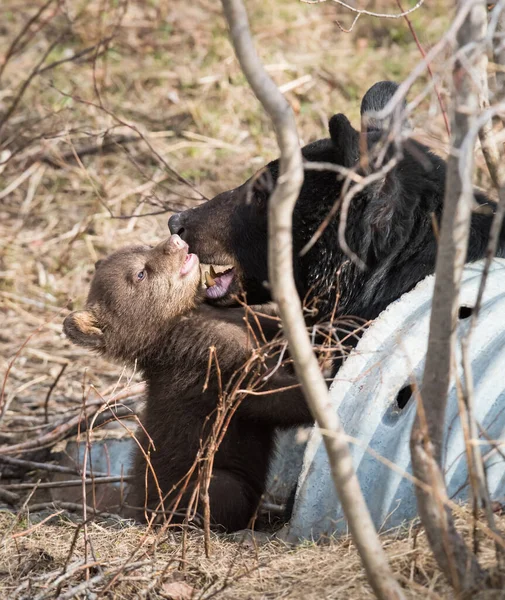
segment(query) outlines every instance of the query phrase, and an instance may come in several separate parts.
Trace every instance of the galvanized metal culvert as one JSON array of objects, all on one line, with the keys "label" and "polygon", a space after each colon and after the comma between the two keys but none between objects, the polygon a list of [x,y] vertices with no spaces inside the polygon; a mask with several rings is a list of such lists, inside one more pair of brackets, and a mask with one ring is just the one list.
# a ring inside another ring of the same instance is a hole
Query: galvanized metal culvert
[{"label": "galvanized metal culvert", "polygon": [[[377,529],[389,529],[415,517],[417,513],[413,484],[403,475],[411,472],[409,439],[416,408],[410,386],[411,382],[421,383],[426,352],[434,277],[430,276],[385,310],[366,332],[353,353],[339,371],[331,387],[331,398],[348,436],[356,440],[350,444],[354,465],[373,520]],[[503,441],[505,432],[505,259],[496,259],[491,269],[477,326],[473,334],[470,353],[475,387],[475,417],[488,437],[481,436],[481,449],[484,457],[491,498],[503,501],[505,494],[505,461],[497,450],[487,443],[487,439]],[[347,527],[331,476],[326,452],[319,431],[313,428],[305,452],[291,521],[284,533],[287,540],[313,539],[346,533]],[[444,470],[450,497],[456,500],[466,500],[469,495],[468,474],[462,430],[459,418],[455,381],[453,377],[446,416],[446,438],[444,450]],[[481,277],[483,262],[466,266],[460,301],[458,337],[467,332]],[[394,469],[371,454],[368,449],[397,465]],[[458,376],[463,374],[459,365]]]}]

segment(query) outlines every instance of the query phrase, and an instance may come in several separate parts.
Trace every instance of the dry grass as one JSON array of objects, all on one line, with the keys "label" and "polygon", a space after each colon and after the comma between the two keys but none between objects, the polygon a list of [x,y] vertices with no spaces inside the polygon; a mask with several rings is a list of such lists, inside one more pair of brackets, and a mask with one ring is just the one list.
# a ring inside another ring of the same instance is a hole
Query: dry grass
[{"label": "dry grass", "polygon": [[[92,551],[85,562],[82,536],[78,536],[72,554],[69,558],[77,526],[66,520],[56,518],[49,524],[31,526],[26,519],[16,524],[14,515],[0,515],[0,532],[9,532],[0,549],[0,592],[3,597],[15,600],[22,598],[56,598],[60,582],[62,594],[85,582],[87,567],[89,579],[96,577],[95,589],[102,589],[126,563],[132,566],[122,572],[111,596],[116,599],[139,597],[170,598],[181,600],[219,598],[232,600],[241,599],[272,599],[315,600],[339,598],[365,599],[374,597],[366,581],[357,552],[348,540],[333,541],[323,546],[307,543],[298,547],[289,547],[277,541],[257,543],[248,538],[232,542],[221,536],[213,536],[211,558],[204,558],[202,533],[189,533],[185,556],[181,557],[181,538],[179,534],[166,534],[159,538],[139,527],[106,526],[94,522],[89,529]],[[384,537],[384,545],[396,575],[405,587],[407,598],[454,598],[453,594],[437,569],[423,534],[412,528],[398,537]],[[480,554],[482,565],[494,565],[494,549],[491,544],[484,544]],[[505,597],[505,592],[482,593],[479,598],[496,599]],[[470,536],[469,522],[465,519],[459,521],[460,530]],[[150,587],[150,596],[142,596]]]},{"label": "dry grass", "polygon": [[[96,259],[125,244],[156,241],[166,236],[169,211],[188,206],[238,184],[277,153],[273,133],[235,63],[218,3],[207,0],[132,1],[124,12],[121,2],[98,0],[61,4],[61,11],[7,63],[0,86],[0,120],[15,100],[18,90],[50,45],[55,44],[44,65],[75,56],[110,35],[115,36],[106,54],[101,48],[35,76],[0,134],[0,161],[12,156],[0,169],[0,385],[5,381],[5,416],[0,422],[0,445],[38,437],[66,415],[77,414],[92,385],[102,393],[116,384],[122,369],[73,347],[62,337],[62,320],[71,308],[82,306]],[[328,117],[342,111],[357,125],[360,98],[372,83],[385,78],[401,80],[420,57],[404,21],[361,20],[351,35],[342,32],[335,19],[348,27],[352,18],[334,4],[307,5],[291,0],[249,0],[248,5],[260,52],[276,82],[290,89],[286,93],[297,114],[300,135],[304,143],[325,136]],[[186,557],[181,557],[181,540],[171,535],[159,540],[150,532],[132,560],[144,563],[122,575],[109,598],[132,598],[142,590],[146,598],[178,597],[170,582],[185,581],[189,587],[178,588],[182,599],[194,588],[194,598],[371,598],[356,552],[347,540],[320,547],[310,544],[293,549],[274,541],[258,548],[214,537],[212,558],[204,559],[200,532],[189,535]],[[95,559],[88,553],[86,570],[82,531],[70,556],[76,526],[63,515],[35,527],[24,511],[18,518],[7,512],[0,514],[0,596],[7,598],[49,598],[74,588],[74,597],[86,597],[77,585],[96,576],[96,589],[102,589],[115,571],[147,535],[142,528],[91,522],[88,531]],[[411,530],[403,540],[388,537],[385,541],[395,572],[407,585],[411,597],[450,597],[420,534],[417,547]],[[0,9],[0,58],[42,1],[3,0]],[[425,47],[436,41],[449,20],[445,3],[437,0],[411,17]],[[416,134],[443,153],[447,139],[439,113],[432,117],[428,100],[415,113]],[[100,148],[105,136],[140,136],[145,138]],[[44,425],[44,402],[63,365],[68,365],[48,401],[49,425]],[[192,183],[194,189],[178,181],[167,165]],[[492,547],[488,543],[483,550],[484,561],[492,562]],[[391,10],[394,3],[377,0],[374,5]],[[81,154],[84,146],[95,148],[90,155]],[[139,216],[164,210],[157,216]],[[59,581],[60,573],[73,573]],[[44,15],[50,16],[56,1]]]}]

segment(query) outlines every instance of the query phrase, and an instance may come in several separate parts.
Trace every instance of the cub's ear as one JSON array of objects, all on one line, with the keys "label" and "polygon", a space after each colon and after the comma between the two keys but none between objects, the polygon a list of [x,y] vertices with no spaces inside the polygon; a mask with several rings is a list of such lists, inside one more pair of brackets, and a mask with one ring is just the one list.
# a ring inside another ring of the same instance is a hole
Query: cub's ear
[{"label": "cub's ear", "polygon": [[336,154],[336,164],[349,168],[353,166],[359,158],[359,133],[354,129],[345,115],[341,114],[336,114],[329,120],[329,132]]},{"label": "cub's ear", "polygon": [[74,344],[95,350],[100,350],[104,348],[103,332],[99,327],[95,316],[90,310],[82,310],[73,312],[64,319],[63,328],[65,334]]},{"label": "cub's ear", "polygon": [[94,265],[95,269],[95,271],[97,270],[104,261],[104,259],[100,259],[96,261]]}]

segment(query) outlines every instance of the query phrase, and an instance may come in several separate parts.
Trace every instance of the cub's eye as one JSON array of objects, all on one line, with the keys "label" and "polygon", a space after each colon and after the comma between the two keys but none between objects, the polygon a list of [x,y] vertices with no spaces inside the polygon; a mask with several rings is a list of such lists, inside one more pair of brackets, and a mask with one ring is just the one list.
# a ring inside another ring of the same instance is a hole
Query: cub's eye
[{"label": "cub's eye", "polygon": [[136,281],[139,282],[145,279],[147,275],[146,269],[142,269],[144,270],[139,271],[136,276]]}]

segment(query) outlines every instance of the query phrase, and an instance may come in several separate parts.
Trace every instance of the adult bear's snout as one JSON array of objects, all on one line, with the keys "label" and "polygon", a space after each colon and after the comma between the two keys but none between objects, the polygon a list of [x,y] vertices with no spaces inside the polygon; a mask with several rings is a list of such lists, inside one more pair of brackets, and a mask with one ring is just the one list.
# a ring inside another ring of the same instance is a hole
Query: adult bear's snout
[{"label": "adult bear's snout", "polygon": [[183,235],[184,233],[183,220],[181,216],[182,213],[176,213],[169,218],[168,225],[171,234],[177,234],[184,239]]}]

